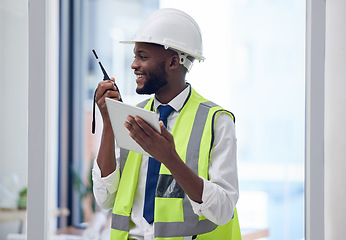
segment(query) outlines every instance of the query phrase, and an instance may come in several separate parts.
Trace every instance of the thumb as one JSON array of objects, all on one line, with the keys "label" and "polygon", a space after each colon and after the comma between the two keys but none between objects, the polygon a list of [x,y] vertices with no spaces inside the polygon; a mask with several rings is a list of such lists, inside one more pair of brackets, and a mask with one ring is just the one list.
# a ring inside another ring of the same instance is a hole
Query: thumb
[{"label": "thumb", "polygon": [[160,120],[159,125],[160,123],[161,135],[163,136],[170,141],[173,138],[172,135],[165,126],[162,120],[161,122]]}]

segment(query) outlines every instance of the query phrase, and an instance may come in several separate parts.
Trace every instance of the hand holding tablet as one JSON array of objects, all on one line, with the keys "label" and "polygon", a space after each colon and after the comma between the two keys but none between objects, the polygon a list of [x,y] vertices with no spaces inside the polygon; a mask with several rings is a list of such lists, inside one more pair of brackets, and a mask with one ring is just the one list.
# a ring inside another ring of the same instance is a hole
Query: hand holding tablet
[{"label": "hand holding tablet", "polygon": [[106,102],[108,111],[112,126],[116,142],[119,147],[136,152],[149,156],[151,155],[142,149],[143,148],[138,144],[130,137],[128,129],[123,125],[127,120],[128,116],[136,117],[137,116],[141,118],[149,124],[155,130],[160,133],[161,131],[159,123],[159,116],[154,112],[150,111],[137,107],[121,102],[109,98],[105,98]]}]

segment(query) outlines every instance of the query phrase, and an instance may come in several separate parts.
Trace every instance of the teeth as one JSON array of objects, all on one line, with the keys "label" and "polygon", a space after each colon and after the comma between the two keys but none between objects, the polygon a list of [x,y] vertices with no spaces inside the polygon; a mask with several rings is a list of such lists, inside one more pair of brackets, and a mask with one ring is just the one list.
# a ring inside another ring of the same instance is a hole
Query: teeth
[{"label": "teeth", "polygon": [[136,75],[137,80],[139,78],[141,78],[145,75]]}]

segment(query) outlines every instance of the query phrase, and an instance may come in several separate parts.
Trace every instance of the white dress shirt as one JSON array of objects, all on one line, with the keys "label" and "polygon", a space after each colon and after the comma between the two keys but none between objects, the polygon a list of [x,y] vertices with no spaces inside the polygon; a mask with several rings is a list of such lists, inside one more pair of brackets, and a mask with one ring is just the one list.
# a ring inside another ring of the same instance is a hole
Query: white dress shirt
[{"label": "white dress shirt", "polygon": [[[231,219],[239,195],[236,158],[236,146],[235,127],[232,119],[228,114],[222,113],[216,116],[214,134],[215,138],[212,150],[210,156],[210,165],[208,169],[210,180],[203,179],[203,186],[202,203],[200,204],[190,200],[192,206],[195,213],[200,216],[202,215],[219,226],[225,224]],[[129,237],[134,239],[149,240],[154,240],[154,233],[153,224],[148,224],[143,217],[143,212],[148,161],[148,157],[143,155],[132,210]],[[101,172],[96,160],[92,171],[94,196],[98,205],[104,209],[111,209],[113,207],[120,178],[119,164],[120,150],[116,145],[116,153],[117,169],[111,174],[106,177],[101,178]],[[167,122],[167,128],[170,132],[191,90],[190,84],[176,97],[172,101],[168,103],[174,110],[168,117]],[[159,114],[158,106],[162,105],[155,97],[154,102],[156,113]]]}]

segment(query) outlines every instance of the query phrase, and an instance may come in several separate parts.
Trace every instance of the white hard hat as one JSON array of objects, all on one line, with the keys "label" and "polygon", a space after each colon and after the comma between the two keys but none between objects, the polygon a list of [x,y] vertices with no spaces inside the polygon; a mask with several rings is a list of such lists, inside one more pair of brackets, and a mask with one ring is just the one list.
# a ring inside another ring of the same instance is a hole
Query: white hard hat
[{"label": "white hard hat", "polygon": [[176,9],[168,8],[164,8],[156,11],[149,16],[149,17],[131,40],[127,41],[119,41],[122,43],[133,43],[140,42],[153,43],[161,45],[167,49],[169,48],[177,52],[180,59],[180,63],[184,65],[189,71],[192,66],[192,62],[186,56],[191,56],[200,61],[204,60],[203,54],[202,39],[200,28],[193,18],[184,12]]}]

